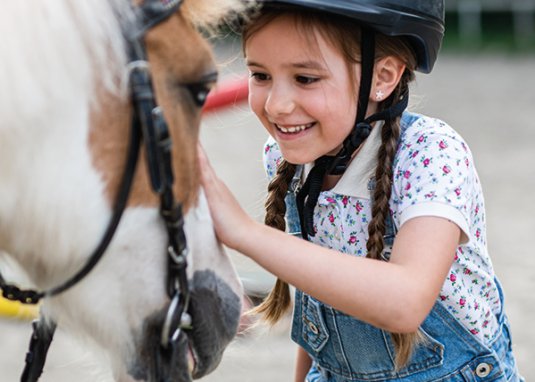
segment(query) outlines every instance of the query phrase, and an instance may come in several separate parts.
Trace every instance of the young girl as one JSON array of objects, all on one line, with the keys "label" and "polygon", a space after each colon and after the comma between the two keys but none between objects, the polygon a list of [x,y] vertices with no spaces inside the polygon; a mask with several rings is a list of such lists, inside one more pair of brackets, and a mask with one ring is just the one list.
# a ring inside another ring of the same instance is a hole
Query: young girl
[{"label": "young girl", "polygon": [[[416,71],[431,72],[443,35],[443,1],[331,0],[266,1],[244,30],[244,53],[250,73],[249,104],[271,136],[265,148],[265,165],[271,180],[266,208],[266,226],[256,222],[244,212],[201,154],[203,181],[218,235],[223,243],[251,258],[280,278],[271,294],[260,308],[270,321],[276,321],[290,304],[287,282],[296,287],[292,337],[299,345],[295,382],[398,381],[522,381],[516,367],[500,285],[495,276],[487,250],[483,196],[470,151],[460,136],[442,121],[406,111],[409,84]],[[293,236],[282,233],[286,228]]]}]

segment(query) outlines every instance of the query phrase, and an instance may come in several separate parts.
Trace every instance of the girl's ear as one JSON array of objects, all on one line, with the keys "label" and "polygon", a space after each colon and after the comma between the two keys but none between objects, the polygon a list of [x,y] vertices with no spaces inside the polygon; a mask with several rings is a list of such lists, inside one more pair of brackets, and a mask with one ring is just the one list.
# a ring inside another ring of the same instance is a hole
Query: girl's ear
[{"label": "girl's ear", "polygon": [[406,65],[399,59],[393,56],[387,56],[378,60],[375,65],[373,86],[370,96],[371,101],[380,102],[389,97],[397,86],[404,72]]}]

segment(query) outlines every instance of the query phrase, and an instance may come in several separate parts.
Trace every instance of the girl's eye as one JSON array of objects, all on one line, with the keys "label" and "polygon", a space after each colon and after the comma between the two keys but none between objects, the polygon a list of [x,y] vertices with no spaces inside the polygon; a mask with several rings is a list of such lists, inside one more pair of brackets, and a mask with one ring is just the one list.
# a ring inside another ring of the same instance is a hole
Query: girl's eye
[{"label": "girl's eye", "polygon": [[259,82],[269,80],[269,76],[267,74],[259,72],[252,72],[250,75],[250,77]]},{"label": "girl's eye", "polygon": [[298,83],[305,85],[311,84],[316,82],[319,81],[319,78],[315,77],[303,76],[296,76],[295,78]]}]

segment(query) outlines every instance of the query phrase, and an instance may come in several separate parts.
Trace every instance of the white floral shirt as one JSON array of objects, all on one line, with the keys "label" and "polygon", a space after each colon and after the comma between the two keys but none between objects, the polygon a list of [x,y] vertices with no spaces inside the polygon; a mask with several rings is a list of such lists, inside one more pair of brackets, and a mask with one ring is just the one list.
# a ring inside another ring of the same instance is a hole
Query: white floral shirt
[{"label": "white floral shirt", "polygon": [[[444,283],[438,299],[471,333],[487,344],[491,342],[499,327],[495,316],[501,311],[500,297],[486,243],[485,212],[482,190],[470,150],[462,138],[450,127],[440,120],[405,112],[402,119],[402,133],[393,166],[394,180],[390,205],[392,218],[398,230],[408,219],[419,216],[436,216],[448,219],[459,226],[463,234],[456,252],[455,260]],[[317,234],[310,240],[320,245],[352,255],[365,256],[368,224],[371,219],[371,208],[369,184],[375,173],[377,149],[380,145],[380,128],[376,127],[335,187],[330,190],[321,192],[314,213],[314,226]],[[267,174],[272,178],[281,159],[281,154],[274,140],[269,138],[264,151],[264,163]]]}]

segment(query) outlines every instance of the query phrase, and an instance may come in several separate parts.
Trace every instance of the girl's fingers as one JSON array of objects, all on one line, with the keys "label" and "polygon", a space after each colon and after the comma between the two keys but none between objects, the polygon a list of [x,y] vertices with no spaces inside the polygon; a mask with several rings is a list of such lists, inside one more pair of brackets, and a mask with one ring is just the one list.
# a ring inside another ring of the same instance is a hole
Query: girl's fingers
[{"label": "girl's fingers", "polygon": [[210,163],[205,151],[200,143],[198,145],[198,158],[200,166],[201,174],[201,181],[205,189],[208,185],[209,181],[214,179],[215,175],[214,171]]}]

